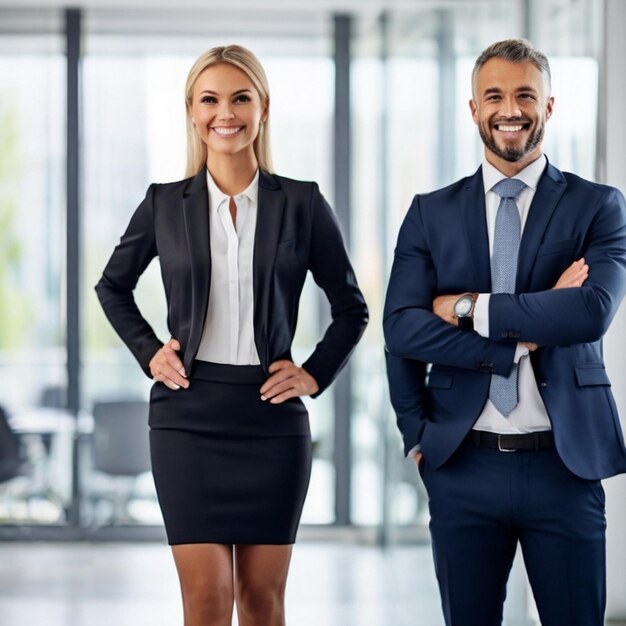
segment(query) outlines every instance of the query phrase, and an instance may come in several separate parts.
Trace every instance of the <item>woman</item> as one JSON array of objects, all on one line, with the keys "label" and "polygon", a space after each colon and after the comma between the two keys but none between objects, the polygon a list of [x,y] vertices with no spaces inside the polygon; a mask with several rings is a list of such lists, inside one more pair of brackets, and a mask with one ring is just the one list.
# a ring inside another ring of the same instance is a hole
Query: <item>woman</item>
[{"label": "woman", "polygon": [[[147,374],[155,380],[150,399],[150,436],[153,470],[158,496],[181,584],[186,626],[230,626],[235,600],[240,626],[278,626],[284,624],[284,593],[290,557],[310,476],[311,452],[308,416],[299,396],[319,396],[343,367],[367,324],[367,310],[342,241],[335,217],[314,183],[299,182],[272,174],[269,146],[269,89],[260,61],[242,46],[213,47],[196,61],[188,76],[186,91],[188,155],[187,180],[150,186],[95,288],[108,318]],[[301,367],[292,362],[290,350],[295,330],[300,292],[309,269],[331,303],[332,321],[319,345]],[[159,255],[168,308],[168,324],[172,337],[164,346],[139,312],[132,295],[138,279],[152,258]]]}]

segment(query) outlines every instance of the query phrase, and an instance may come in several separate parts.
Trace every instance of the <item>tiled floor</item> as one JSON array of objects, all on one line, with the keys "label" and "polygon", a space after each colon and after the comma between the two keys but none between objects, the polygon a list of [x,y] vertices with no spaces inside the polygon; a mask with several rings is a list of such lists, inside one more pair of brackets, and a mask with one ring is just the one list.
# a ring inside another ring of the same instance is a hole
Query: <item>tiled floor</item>
[{"label": "tiled floor", "polygon": [[[168,547],[158,544],[0,544],[0,625],[6,626],[175,626],[182,624],[177,579]],[[287,621],[290,626],[416,626],[442,626],[429,546],[384,551],[373,547],[302,542],[296,546],[287,593]]]},{"label": "tiled floor", "polygon": [[[0,626],[178,626],[182,624],[177,578],[168,547],[162,544],[86,544],[0,543]],[[287,623],[292,626],[443,626],[429,545],[383,549],[337,543],[316,543],[301,541],[295,549],[287,595]],[[526,620],[508,619],[507,625],[528,624]]]}]

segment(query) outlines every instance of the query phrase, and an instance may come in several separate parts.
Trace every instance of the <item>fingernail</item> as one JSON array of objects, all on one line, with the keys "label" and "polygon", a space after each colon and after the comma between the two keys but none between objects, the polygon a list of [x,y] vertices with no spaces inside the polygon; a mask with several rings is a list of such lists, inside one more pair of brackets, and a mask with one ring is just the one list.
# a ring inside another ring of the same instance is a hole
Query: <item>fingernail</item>
[{"label": "fingernail", "polygon": [[267,400],[266,396],[262,395],[260,397],[262,401],[266,401]]},{"label": "fingernail", "polygon": [[181,387],[177,384],[174,384],[174,390],[179,390],[180,388]]}]

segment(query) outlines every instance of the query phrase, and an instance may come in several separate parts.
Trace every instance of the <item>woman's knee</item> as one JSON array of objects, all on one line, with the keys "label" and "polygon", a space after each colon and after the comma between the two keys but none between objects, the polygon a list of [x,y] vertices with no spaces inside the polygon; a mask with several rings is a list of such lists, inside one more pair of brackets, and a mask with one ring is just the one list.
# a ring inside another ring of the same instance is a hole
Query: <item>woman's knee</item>
[{"label": "woman's knee", "polygon": [[237,611],[241,614],[258,619],[266,619],[268,624],[272,618],[275,620],[283,615],[284,611],[284,587],[262,583],[239,581],[236,588]]},{"label": "woman's knee", "polygon": [[234,600],[232,586],[227,584],[220,584],[214,581],[203,580],[205,581],[186,581],[186,583],[181,585],[184,609],[186,613],[190,613],[196,615],[202,615],[205,620],[209,623],[229,620],[232,615]]}]

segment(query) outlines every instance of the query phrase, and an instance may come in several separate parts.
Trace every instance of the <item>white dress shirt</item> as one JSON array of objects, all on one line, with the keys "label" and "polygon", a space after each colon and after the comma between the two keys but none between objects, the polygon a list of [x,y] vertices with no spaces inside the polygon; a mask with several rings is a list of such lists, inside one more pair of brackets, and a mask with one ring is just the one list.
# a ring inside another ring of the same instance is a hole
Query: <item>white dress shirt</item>
[{"label": "white dress shirt", "polygon": [[209,203],[209,223],[211,258],[211,279],[208,306],[203,332],[196,359],[223,364],[246,365],[259,365],[260,361],[254,340],[253,313],[253,253],[258,207],[259,170],[246,190],[233,197],[237,208],[235,225],[229,209],[230,197],[220,190],[207,169],[207,176]]},{"label": "white dress shirt", "polygon": [[[503,434],[519,434],[550,430],[551,425],[546,409],[539,392],[527,349],[519,343],[515,355],[515,362],[519,362],[518,395],[518,403],[507,418],[503,416],[488,399],[473,429]],[[539,180],[546,166],[546,159],[543,155],[513,177],[523,181],[526,185],[517,198],[516,203],[520,212],[522,234],[524,229],[530,206],[535,194]],[[493,253],[493,244],[496,216],[501,197],[492,190],[493,186],[506,177],[485,159],[482,165],[490,255]],[[489,304],[490,294],[479,294],[474,313],[474,330],[484,337],[489,337]]]}]

